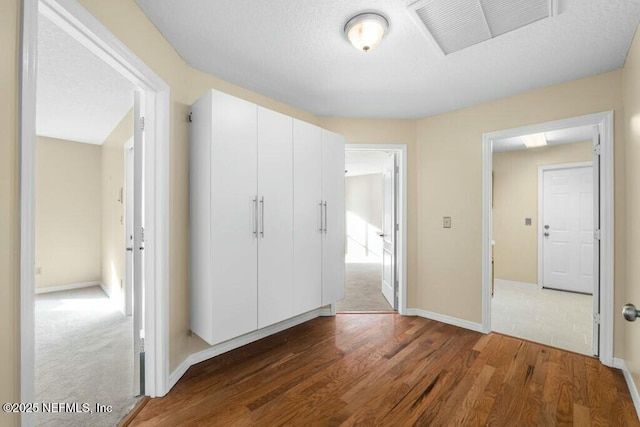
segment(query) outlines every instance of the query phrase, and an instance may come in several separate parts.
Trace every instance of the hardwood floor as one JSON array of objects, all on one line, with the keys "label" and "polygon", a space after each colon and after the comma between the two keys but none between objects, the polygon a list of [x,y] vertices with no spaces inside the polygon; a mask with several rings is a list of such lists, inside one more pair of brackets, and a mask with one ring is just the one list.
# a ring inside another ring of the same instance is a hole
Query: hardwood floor
[{"label": "hardwood floor", "polygon": [[326,426],[485,425],[508,426],[587,425],[640,426],[622,372],[601,365],[596,359],[497,334],[486,335],[417,317],[403,317],[396,314],[364,314],[319,318],[217,357],[192,367],[167,396],[149,401],[129,425],[273,426],[285,425]]}]

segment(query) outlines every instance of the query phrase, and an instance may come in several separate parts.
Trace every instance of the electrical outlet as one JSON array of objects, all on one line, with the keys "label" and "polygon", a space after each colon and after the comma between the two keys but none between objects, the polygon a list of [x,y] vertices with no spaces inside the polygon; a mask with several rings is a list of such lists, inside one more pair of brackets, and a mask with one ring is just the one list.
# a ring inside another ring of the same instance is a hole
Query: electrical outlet
[{"label": "electrical outlet", "polygon": [[443,217],[443,228],[451,228],[451,217]]},{"label": "electrical outlet", "polygon": [[42,271],[41,267],[35,267],[35,273],[36,275],[40,275],[41,273],[41,269]]}]

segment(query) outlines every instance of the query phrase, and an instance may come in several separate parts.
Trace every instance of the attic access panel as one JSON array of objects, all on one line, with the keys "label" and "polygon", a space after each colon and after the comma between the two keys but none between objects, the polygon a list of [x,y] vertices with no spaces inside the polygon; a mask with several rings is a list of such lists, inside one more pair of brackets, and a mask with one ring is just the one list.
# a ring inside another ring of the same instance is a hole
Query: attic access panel
[{"label": "attic access panel", "polygon": [[418,22],[434,40],[446,56],[455,52],[523,27],[539,20],[553,16],[553,7],[556,1],[550,0],[419,0],[408,7],[415,12]]}]

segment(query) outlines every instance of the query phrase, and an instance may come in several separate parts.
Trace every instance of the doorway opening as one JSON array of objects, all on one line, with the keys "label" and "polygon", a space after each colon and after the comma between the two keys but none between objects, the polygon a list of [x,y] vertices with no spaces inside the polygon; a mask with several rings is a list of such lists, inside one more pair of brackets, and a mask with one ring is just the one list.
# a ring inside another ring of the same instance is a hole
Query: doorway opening
[{"label": "doorway opening", "polygon": [[588,355],[598,356],[604,364],[612,365],[613,256],[613,222],[612,113],[608,112],[502,131],[484,135],[483,160],[483,330],[503,333]]},{"label": "doorway opening", "polygon": [[406,263],[405,258],[406,226],[406,148],[395,145],[346,145],[345,152],[345,273],[346,290],[344,299],[336,303],[336,310],[340,313],[385,312],[403,312],[406,305]]},{"label": "doorway opening", "polygon": [[[133,386],[129,395],[144,394],[152,397],[164,395],[167,391],[168,375],[167,303],[168,229],[168,195],[169,87],[136,57],[99,22],[74,0],[25,0],[23,4],[22,27],[22,81],[20,94],[21,108],[21,251],[20,255],[21,319],[21,402],[36,402],[36,266],[36,123],[36,104],[46,96],[36,91],[39,25],[47,25],[45,19],[73,43],[81,45],[98,58],[100,63],[130,84],[130,99],[133,106],[131,132],[139,134],[134,137],[137,146],[136,165],[137,195],[133,196],[136,206],[135,244],[132,251],[139,253],[134,270],[140,276],[135,284],[136,288],[143,286],[142,274],[150,286],[145,289],[136,289],[134,301],[142,307],[133,310],[135,325],[129,339],[137,357],[130,359],[142,361],[139,374],[130,379]],[[95,281],[106,286],[94,288],[99,293],[111,294],[119,312],[127,313],[127,298],[124,294],[124,284],[117,280],[114,286],[108,286],[101,280]],[[110,186],[108,192],[111,202],[124,204],[124,191],[112,191]],[[31,425],[35,423],[34,413],[22,414],[22,425]],[[124,233],[120,233],[121,243],[116,250],[124,258]],[[85,310],[92,304],[84,300],[93,298],[80,298],[81,304]],[[80,352],[82,348],[69,342],[73,351]],[[124,151],[119,152],[119,163],[124,164]],[[99,390],[101,384],[85,384]],[[143,116],[147,122],[143,132]],[[119,142],[121,149],[126,138]],[[124,181],[123,173],[118,174]]]}]

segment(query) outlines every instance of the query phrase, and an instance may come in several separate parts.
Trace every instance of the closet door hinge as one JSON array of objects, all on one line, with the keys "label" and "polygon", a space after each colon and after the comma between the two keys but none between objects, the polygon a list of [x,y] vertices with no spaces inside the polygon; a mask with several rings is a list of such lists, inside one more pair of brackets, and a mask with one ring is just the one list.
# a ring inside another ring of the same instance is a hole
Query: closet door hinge
[{"label": "closet door hinge", "polygon": [[594,156],[595,155],[600,156],[601,154],[601,144],[597,144],[597,145],[593,147]]},{"label": "closet door hinge", "polygon": [[140,118],[140,126],[142,131],[146,130],[145,129],[145,118],[144,116]]},{"label": "closet door hinge", "polygon": [[600,324],[601,322],[601,318],[600,313],[595,313],[594,316],[594,323],[596,324]]},{"label": "closet door hinge", "polygon": [[601,231],[599,230],[595,230],[594,233],[594,239],[597,240],[601,240]]}]

